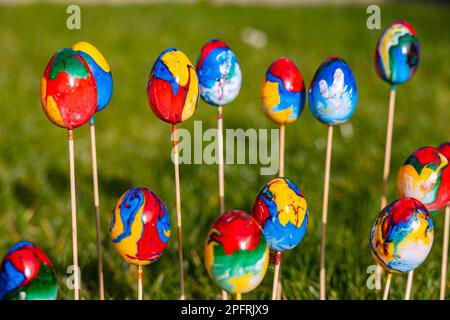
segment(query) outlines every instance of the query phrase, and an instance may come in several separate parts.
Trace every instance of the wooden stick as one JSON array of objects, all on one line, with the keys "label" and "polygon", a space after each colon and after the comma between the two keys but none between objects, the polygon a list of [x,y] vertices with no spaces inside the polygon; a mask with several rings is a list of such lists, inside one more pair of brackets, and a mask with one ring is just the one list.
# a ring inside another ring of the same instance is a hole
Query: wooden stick
[{"label": "wooden stick", "polygon": [[407,280],[407,284],[405,294],[405,300],[410,300],[412,290],[412,286],[414,274],[414,270],[411,270],[408,274]]},{"label": "wooden stick", "polygon": [[224,198],[225,193],[224,188],[224,160],[223,129],[223,121],[222,106],[217,107],[217,118],[218,140],[218,165],[219,187],[219,193],[220,211],[220,215],[225,211]]},{"label": "wooden stick", "polygon": [[281,277],[282,279],[281,264],[279,267],[278,284],[276,299],[277,300],[281,300],[282,298],[282,293],[285,299],[286,301],[285,292],[283,292],[282,284]]},{"label": "wooden stick", "polygon": [[236,293],[236,300],[242,300],[242,294],[240,293]]},{"label": "wooden stick", "polygon": [[448,205],[445,209],[445,215],[444,232],[443,243],[442,262],[441,271],[440,294],[440,300],[445,300],[446,279],[448,258],[449,233],[450,221],[450,208]]},{"label": "wooden stick", "polygon": [[69,156],[70,178],[71,204],[72,230],[73,257],[74,277],[74,299],[79,301],[79,274],[78,259],[77,236],[77,224],[76,201],[75,174],[74,151],[73,130],[69,128],[68,132],[69,148]]},{"label": "wooden stick", "polygon": [[326,235],[327,218],[328,210],[329,188],[331,161],[332,144],[333,136],[333,126],[329,125],[328,128],[328,133],[326,153],[325,171],[324,186],[323,200],[322,221],[322,232],[320,252],[320,300],[326,300],[326,287],[325,283],[326,279],[325,264]]},{"label": "wooden stick", "polygon": [[280,266],[281,262],[280,260],[281,252],[279,251],[277,251],[275,255],[276,255],[275,260],[275,266],[273,283],[272,294],[272,300],[277,300],[277,296],[279,288],[278,285],[279,285],[280,271]]},{"label": "wooden stick", "polygon": [[143,267],[140,265],[138,265],[138,300],[142,300],[143,296]]},{"label": "wooden stick", "polygon": [[279,159],[279,177],[284,177],[284,164],[285,144],[285,126],[286,125],[282,124],[280,126],[280,140]]},{"label": "wooden stick", "polygon": [[381,210],[385,207],[387,203],[386,197],[387,191],[387,183],[389,175],[390,168],[391,152],[392,142],[393,128],[395,108],[395,101],[396,93],[395,86],[393,86],[390,92],[389,110],[388,117],[387,131],[385,149],[385,154],[383,176],[382,194],[381,201]]},{"label": "wooden stick", "polygon": [[[284,165],[285,161],[284,162],[285,154],[285,125],[281,123],[280,128],[280,133],[279,140],[280,138],[279,155],[279,177],[284,177],[285,175]],[[282,289],[281,276],[281,267],[279,264],[275,266],[275,272],[279,274],[278,275],[276,290],[276,300],[281,300]],[[273,298],[273,294],[272,292],[272,296]],[[275,282],[275,277],[274,280]]]},{"label": "wooden stick", "polygon": [[99,290],[100,300],[104,300],[104,292],[103,269],[102,247],[101,238],[101,226],[100,217],[99,202],[98,179],[97,161],[96,146],[96,142],[95,125],[94,116],[91,118],[90,129],[91,143],[92,165],[93,188],[94,198],[95,215],[96,223],[97,244],[98,262],[98,276]]},{"label": "wooden stick", "polygon": [[383,296],[383,300],[387,300],[389,293],[392,276],[392,273],[388,273],[387,276],[387,278],[386,282]]},{"label": "wooden stick", "polygon": [[182,233],[181,206],[180,184],[179,169],[179,160],[178,143],[177,128],[175,123],[172,127],[173,139],[174,165],[175,173],[176,204],[177,223],[178,243],[178,255],[179,259],[180,279],[180,300],[185,300],[184,281],[184,269],[183,256]]},{"label": "wooden stick", "polygon": [[[396,86],[393,85],[390,92],[389,107],[386,138],[385,147],[385,153],[383,175],[382,192],[380,209],[382,210],[387,204],[387,184],[390,170],[391,152],[392,143],[393,129],[395,109]],[[375,287],[377,290],[381,290],[381,276],[382,268],[378,264],[376,271],[375,283]]]},{"label": "wooden stick", "polygon": [[[223,139],[223,115],[222,111],[223,107],[218,105],[217,110],[217,124],[218,136],[217,140],[218,146],[218,170],[219,192],[219,198],[220,210],[219,215],[226,211],[225,210],[224,195],[225,197],[224,178],[224,155],[223,148],[224,150]],[[222,290],[222,300],[228,300],[228,293],[224,290]]]},{"label": "wooden stick", "polygon": [[228,293],[224,290],[222,290],[222,300],[228,300]]}]

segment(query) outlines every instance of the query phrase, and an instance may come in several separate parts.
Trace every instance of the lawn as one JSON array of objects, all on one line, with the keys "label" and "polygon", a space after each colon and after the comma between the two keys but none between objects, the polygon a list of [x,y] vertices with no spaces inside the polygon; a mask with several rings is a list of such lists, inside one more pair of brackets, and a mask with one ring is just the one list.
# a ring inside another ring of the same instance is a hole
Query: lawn
[{"label": "lawn", "polygon": [[[58,277],[60,299],[71,299],[74,293],[66,287],[66,269],[72,262],[68,168],[67,132],[51,124],[41,110],[39,95],[41,77],[48,60],[57,49],[85,40],[97,46],[107,58],[113,71],[114,91],[110,105],[96,117],[101,212],[105,266],[105,288],[108,299],[136,299],[136,268],[125,263],[112,247],[108,234],[111,210],[119,196],[131,186],[147,186],[164,199],[171,214],[173,232],[168,248],[159,261],[144,268],[144,299],[178,299],[178,282],[174,177],[171,159],[170,126],[155,117],[148,106],[146,88],[150,68],[160,52],[169,47],[176,47],[184,51],[194,63],[204,42],[212,38],[222,38],[234,49],[244,74],[240,96],[224,110],[224,128],[277,128],[262,114],[258,92],[266,69],[278,56],[289,56],[300,68],[307,86],[320,62],[332,55],[342,56],[353,69],[359,89],[359,104],[350,123],[335,130],[332,159],[327,255],[327,295],[329,299],[376,299],[380,294],[366,287],[367,268],[374,263],[368,244],[372,222],[379,209],[389,88],[376,74],[373,64],[374,47],[382,31],[366,29],[366,8],[361,6],[315,6],[293,7],[221,6],[199,5],[81,6],[81,30],[67,30],[66,25],[66,5],[48,5],[0,6],[0,204],[0,256],[18,240],[30,240],[42,247],[54,262]],[[396,19],[406,19],[416,28],[422,50],[421,63],[412,81],[398,88],[391,171],[388,190],[388,201],[396,200],[395,180],[398,169],[410,153],[423,145],[437,145],[449,139],[450,99],[450,30],[448,26],[450,8],[421,5],[382,5],[381,9],[382,29]],[[288,299],[317,299],[319,288],[319,250],[326,135],[327,128],[314,119],[307,106],[298,121],[286,127],[286,175],[300,186],[310,205],[310,219],[307,234],[300,246],[283,255],[282,264],[284,287]],[[209,227],[218,215],[217,170],[216,165],[181,165],[183,223],[187,298],[196,299],[218,299],[221,293],[209,278],[203,264],[203,246]],[[98,298],[95,224],[92,191],[89,128],[85,126],[75,130],[79,262],[82,274],[82,299]],[[258,190],[273,177],[260,175],[260,165],[227,165],[225,169],[226,189],[226,207],[250,211]],[[443,217],[442,213],[435,216],[435,242],[431,253],[415,274],[413,298],[434,300],[439,294]],[[216,125],[216,110],[201,101],[195,115],[179,127],[193,129],[194,120],[201,120],[205,129]],[[257,49],[241,41],[242,30],[248,27],[263,31],[268,37],[267,47]],[[270,299],[273,271],[269,270],[263,283],[244,299]],[[407,276],[395,276],[391,288],[391,299],[402,299]],[[450,297],[450,281],[447,281],[447,297]]]}]

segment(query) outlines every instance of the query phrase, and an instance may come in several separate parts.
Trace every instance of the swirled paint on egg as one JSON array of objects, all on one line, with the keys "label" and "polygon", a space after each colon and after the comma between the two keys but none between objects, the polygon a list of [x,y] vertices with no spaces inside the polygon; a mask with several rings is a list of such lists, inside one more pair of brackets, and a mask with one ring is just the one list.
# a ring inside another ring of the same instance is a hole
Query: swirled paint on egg
[{"label": "swirled paint on egg", "polygon": [[402,84],[410,80],[414,74],[418,66],[420,59],[420,46],[414,29],[408,22],[400,20],[389,25],[380,38],[375,51],[375,65],[378,75],[385,81],[393,85]]},{"label": "swirled paint on egg", "polygon": [[308,204],[301,190],[290,180],[286,178],[276,178],[268,182],[259,193],[253,206],[252,215],[262,228],[270,249],[278,251],[284,251],[292,249],[301,243],[306,233],[308,222]]},{"label": "swirled paint on egg", "polygon": [[358,90],[356,84],[355,78],[350,68],[345,61],[338,57],[331,57],[321,64],[316,72],[311,82],[309,90],[308,100],[311,113],[321,122],[328,125],[336,125],[344,122],[350,119],[356,108],[358,97]]},{"label": "swirled paint on egg", "polygon": [[169,240],[171,230],[169,214],[166,207],[160,198],[147,188],[141,187],[136,187],[125,192],[117,202],[111,218],[110,234],[113,245],[116,250],[127,262],[138,265],[147,265],[157,260],[163,253]]},{"label": "swirled paint on egg", "polygon": [[3,259],[0,269],[0,300],[56,300],[58,290],[55,273],[52,262],[42,250],[31,242],[21,241],[13,246],[7,253]]},{"label": "swirled paint on egg", "polygon": [[261,91],[261,101],[263,111],[269,119],[279,124],[286,124],[294,122],[303,111],[305,103],[305,89],[303,77],[298,69],[290,59],[282,57],[274,61],[267,70]]},{"label": "swirled paint on egg", "polygon": [[219,287],[231,293],[246,293],[256,288],[262,281],[267,271],[269,260],[269,249],[259,224],[249,215],[243,211],[237,210],[229,210],[222,214],[213,224],[208,234],[204,249],[205,265],[209,275]]},{"label": "swirled paint on egg", "polygon": [[147,89],[148,100],[152,110],[157,117],[166,122],[174,124],[187,120],[192,116],[197,107],[199,98],[199,86],[197,74],[192,64],[184,53],[174,48],[169,48],[161,53],[157,59],[150,73]]},{"label": "swirled paint on egg", "polygon": [[425,260],[431,249],[434,238],[434,228],[432,219],[426,208],[419,200],[408,197],[404,197],[386,206],[377,216],[373,224],[370,237],[371,252],[375,260],[389,272],[405,273],[415,269]]},{"label": "swirled paint on egg", "polygon": [[95,112],[97,108],[97,89],[94,77],[88,65],[79,53],[69,48],[64,48],[55,53],[49,62],[45,70],[41,83],[41,103],[44,111],[49,119],[55,124],[63,128],[72,129],[80,126],[87,122]]},{"label": "swirled paint on egg", "polygon": [[412,197],[420,200],[431,214],[433,214],[444,208],[448,200],[450,188],[448,178],[443,174],[445,169],[449,166],[448,159],[435,148],[430,146],[426,146],[419,149],[409,156],[398,172],[397,181],[397,188],[398,192],[401,197]]},{"label": "swirled paint on egg", "polygon": [[72,49],[79,52],[79,53],[84,59],[88,65],[94,77],[96,83],[97,91],[97,107],[96,112],[98,112],[105,108],[109,103],[112,96],[113,86],[113,81],[111,72],[110,67],[107,61],[97,48],[91,44],[87,42],[82,41],[75,44]]},{"label": "swirled paint on egg", "polygon": [[218,39],[214,39],[207,42],[203,47],[200,53],[197,63],[197,71],[199,82],[200,97],[209,104],[216,106],[223,106],[233,101],[238,95],[241,87],[242,79],[242,72],[238,61],[234,53],[224,41]]}]

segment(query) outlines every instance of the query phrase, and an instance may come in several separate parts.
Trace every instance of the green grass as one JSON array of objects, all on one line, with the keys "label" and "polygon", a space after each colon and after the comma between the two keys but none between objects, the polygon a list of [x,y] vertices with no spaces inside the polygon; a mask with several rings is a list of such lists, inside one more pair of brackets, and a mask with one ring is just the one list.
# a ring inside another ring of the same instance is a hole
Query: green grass
[{"label": "green grass", "polygon": [[[367,267],[374,264],[368,245],[370,228],[379,208],[389,87],[377,77],[373,65],[373,51],[381,30],[367,30],[365,7],[354,6],[332,7],[266,7],[212,6],[202,4],[189,6],[175,5],[166,6],[82,7],[82,29],[70,31],[65,28],[66,7],[55,5],[0,6],[0,254],[4,254],[15,242],[24,239],[32,241],[44,248],[56,266],[61,299],[71,299],[72,293],[65,284],[67,266],[72,263],[67,146],[67,132],[51,124],[42,112],[39,99],[40,79],[47,62],[56,50],[82,40],[92,42],[104,53],[112,68],[115,88],[111,104],[96,117],[106,292],[109,299],[136,299],[136,268],[128,266],[113,249],[108,234],[110,214],[117,198],[130,187],[140,185],[148,186],[164,199],[171,213],[173,236],[165,253],[158,262],[145,268],[144,297],[150,299],[178,299],[178,283],[173,166],[170,157],[170,126],[153,116],[147,102],[146,87],[149,71],[158,54],[168,47],[180,47],[194,63],[204,41],[218,37],[229,43],[237,55],[243,71],[243,87],[237,100],[225,108],[225,128],[277,128],[262,113],[259,101],[259,87],[266,69],[275,58],[287,55],[297,63],[308,85],[318,65],[330,55],[342,55],[352,68],[356,77],[360,95],[357,110],[351,121],[353,136],[345,137],[337,127],[333,146],[327,253],[327,283],[329,299],[374,299],[380,296],[366,287]],[[397,170],[410,153],[424,145],[436,145],[449,139],[450,97],[448,86],[450,79],[449,7],[411,6],[382,6],[382,28],[398,18],[408,19],[416,28],[422,48],[422,60],[412,82],[398,88],[391,171],[388,200],[396,200],[395,179]],[[287,127],[286,175],[302,187],[310,207],[310,222],[306,237],[299,247],[283,255],[284,288],[289,299],[318,299],[319,248],[326,128],[315,120],[306,107],[299,120]],[[217,299],[221,293],[209,278],[203,265],[203,244],[210,225],[218,215],[217,168],[213,165],[182,165],[181,173],[187,297],[197,299]],[[82,298],[97,299],[96,242],[91,176],[89,129],[85,126],[75,131],[79,262],[82,269]],[[257,192],[272,177],[259,175],[259,165],[228,165],[226,169],[226,207],[250,211]],[[443,214],[434,217],[436,228],[435,243],[430,256],[416,272],[412,298],[433,299],[438,297],[443,219]],[[241,41],[240,34],[245,27],[252,27],[268,33],[267,48],[253,49]],[[215,126],[215,110],[201,101],[195,116],[179,127],[193,129],[193,120],[202,120],[204,128]],[[270,297],[273,270],[269,270],[263,284],[244,298],[265,299]],[[405,287],[406,276],[394,276],[391,298],[402,299]]]}]

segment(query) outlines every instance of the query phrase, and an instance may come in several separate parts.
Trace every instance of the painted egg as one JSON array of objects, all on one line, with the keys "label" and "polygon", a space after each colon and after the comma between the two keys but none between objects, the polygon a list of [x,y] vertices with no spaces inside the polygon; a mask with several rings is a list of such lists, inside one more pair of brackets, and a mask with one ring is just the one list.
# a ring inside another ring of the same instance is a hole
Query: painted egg
[{"label": "painted egg", "polygon": [[108,105],[112,96],[113,86],[113,81],[111,72],[110,67],[108,63],[100,51],[91,44],[87,42],[78,42],[71,48],[76,51],[81,55],[88,65],[92,74],[93,74],[96,83],[97,91],[97,107],[96,112],[100,111]]},{"label": "painted egg", "polygon": [[261,98],[262,108],[267,117],[278,124],[286,124],[294,122],[303,111],[305,103],[305,89],[303,77],[298,69],[290,59],[282,57],[274,61],[266,72],[265,79],[262,86],[261,93]]},{"label": "painted egg", "polygon": [[157,260],[163,253],[166,247],[170,237],[171,230],[169,214],[166,207],[160,198],[147,188],[141,187],[135,187],[124,193],[117,202],[111,218],[110,230],[110,234],[113,245],[116,250],[127,262],[137,265],[147,265]]},{"label": "painted egg", "polygon": [[219,287],[231,293],[245,293],[251,291],[259,285],[265,276],[268,267],[269,259],[269,250],[260,226],[252,217],[243,211],[237,210],[229,210],[222,214],[214,223],[209,231],[205,245],[205,264],[209,275]]},{"label": "painted egg", "polygon": [[192,64],[184,53],[174,48],[170,48],[162,52],[155,62],[150,74],[147,90],[148,100],[152,110],[161,120],[174,124],[187,120],[192,116],[197,107],[199,98],[199,86],[197,74]]},{"label": "painted egg", "polygon": [[199,82],[200,95],[204,101],[215,106],[223,106],[233,101],[238,95],[241,87],[242,79],[242,75],[239,63],[234,53],[226,43],[222,40],[214,39],[206,43],[201,50],[197,63],[197,71]]},{"label": "painted egg", "polygon": [[286,178],[275,178],[265,185],[258,195],[253,206],[253,211],[252,215],[262,228],[270,249],[278,251],[284,251],[289,250],[299,245],[305,235],[307,229],[309,212],[307,202],[302,192],[293,182]]},{"label": "painted egg", "polygon": [[61,127],[71,129],[81,126],[89,120],[97,108],[97,89],[94,77],[88,65],[79,53],[69,48],[65,48],[58,51],[50,60],[45,70],[41,83],[41,104],[48,118],[55,124]]},{"label": "painted egg", "polygon": [[21,241],[12,247],[7,253],[3,259],[0,269],[0,300],[56,300],[58,290],[55,273],[52,263],[45,253],[37,246],[29,242]]},{"label": "painted egg", "polygon": [[[447,198],[446,206],[450,206],[450,186],[448,185],[450,182],[450,166],[448,166],[443,169],[442,174],[442,181],[444,181],[447,185],[445,186],[448,199]],[[442,144],[438,147],[438,151],[442,154],[449,160],[450,158],[450,142],[447,142]]]},{"label": "painted egg", "polygon": [[324,62],[317,70],[311,82],[309,90],[308,100],[311,113],[321,122],[328,125],[334,125],[342,123],[348,120],[353,114],[356,108],[358,97],[358,91],[353,73],[345,61],[337,57],[331,57]]},{"label": "painted egg", "polygon": [[396,21],[387,28],[379,39],[375,53],[375,64],[377,72],[382,79],[389,83],[394,85],[404,83],[411,79],[415,72],[419,63],[420,57],[420,46],[414,29],[407,21]]},{"label": "painted egg", "polygon": [[370,238],[371,252],[377,262],[389,272],[405,273],[415,269],[426,259],[432,247],[434,236],[434,228],[431,216],[423,204],[417,199],[406,197],[398,200],[386,206],[378,215],[372,227]]},{"label": "painted egg", "polygon": [[449,197],[450,185],[448,178],[443,176],[443,170],[449,166],[448,159],[435,148],[430,146],[427,146],[419,149],[409,156],[398,172],[397,181],[397,188],[398,192],[401,197],[412,197],[420,200],[431,214],[433,214],[444,208]]}]

